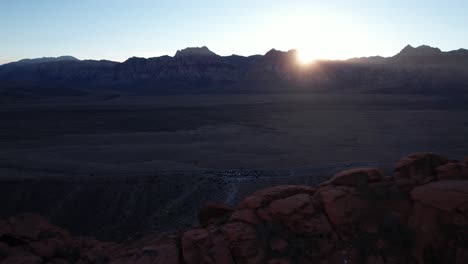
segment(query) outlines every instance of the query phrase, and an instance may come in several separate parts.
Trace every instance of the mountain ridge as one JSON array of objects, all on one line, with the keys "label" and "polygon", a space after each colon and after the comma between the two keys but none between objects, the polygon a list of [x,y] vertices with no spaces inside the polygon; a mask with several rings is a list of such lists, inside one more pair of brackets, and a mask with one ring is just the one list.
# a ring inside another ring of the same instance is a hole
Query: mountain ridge
[{"label": "mountain ridge", "polygon": [[53,57],[46,57],[36,58],[28,59],[30,58],[24,59],[22,59],[18,61],[14,62],[6,63],[9,64],[15,63],[20,64],[27,64],[44,63],[48,62],[65,61],[80,61],[80,60],[73,56],[67,55],[61,55],[63,56]]},{"label": "mountain ridge", "polygon": [[[146,59],[161,58],[174,58],[180,56],[218,56],[224,58],[233,56],[238,57],[246,58],[258,56],[268,56],[292,53],[292,54],[296,55],[298,50],[294,49],[284,51],[273,48],[269,50],[263,55],[257,54],[246,56],[235,54],[223,56],[219,55],[212,51],[206,46],[200,47],[188,47],[183,49],[177,50],[174,56],[166,55],[155,57],[141,57],[133,56],[121,62],[114,61],[106,59],[98,59],[100,60],[92,59],[82,60],[70,55],[63,55],[55,57],[28,58],[6,63],[0,65],[1,66],[17,63],[43,63],[61,61],[108,61],[118,63],[123,63],[128,60],[134,58]],[[443,51],[438,48],[427,45],[422,45],[415,47],[409,44],[393,56],[389,56],[387,57],[378,55],[359,57],[353,57],[348,59],[338,60],[339,61],[354,61],[369,58],[382,58],[386,59],[401,56],[419,56],[439,54],[461,54],[468,55],[468,49],[463,48],[447,51]],[[329,61],[331,60],[324,59],[324,61]]]},{"label": "mountain ridge", "polygon": [[22,61],[0,65],[0,91],[9,89],[10,83],[32,83],[36,86],[55,86],[89,90],[104,89],[118,90],[125,89],[134,93],[142,91],[155,93],[166,92],[182,93],[187,92],[242,92],[294,91],[313,89],[317,91],[325,90],[363,92],[418,93],[446,93],[451,94],[468,93],[468,50],[464,49],[444,52],[439,49],[425,45],[417,47],[408,45],[393,57],[376,56],[337,61],[324,60],[306,65],[298,64],[297,59],[297,50],[283,51],[272,49],[263,55],[241,56],[237,55],[221,56],[213,52],[207,47],[194,47],[178,50],[174,56],[164,56],[148,58],[132,57],[123,62],[117,62],[102,60],[80,60],[70,56]]}]

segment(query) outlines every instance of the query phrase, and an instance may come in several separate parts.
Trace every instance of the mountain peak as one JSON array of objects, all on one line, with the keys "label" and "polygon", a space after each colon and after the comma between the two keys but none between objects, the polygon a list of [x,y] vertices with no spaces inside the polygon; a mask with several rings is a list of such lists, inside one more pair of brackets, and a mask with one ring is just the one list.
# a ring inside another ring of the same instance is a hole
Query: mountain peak
[{"label": "mountain peak", "polygon": [[283,52],[275,49],[276,48],[272,48],[272,49],[268,51],[265,55],[266,56],[276,56],[282,54],[283,54]]},{"label": "mountain peak", "polygon": [[438,55],[442,53],[442,52],[439,48],[433,47],[427,45],[423,45],[416,47],[416,48],[410,45],[408,45],[400,51],[396,56],[423,56]]},{"label": "mountain peak", "polygon": [[175,57],[188,56],[218,56],[218,55],[210,50],[205,46],[201,47],[190,47],[180,50],[177,51],[175,55]]}]

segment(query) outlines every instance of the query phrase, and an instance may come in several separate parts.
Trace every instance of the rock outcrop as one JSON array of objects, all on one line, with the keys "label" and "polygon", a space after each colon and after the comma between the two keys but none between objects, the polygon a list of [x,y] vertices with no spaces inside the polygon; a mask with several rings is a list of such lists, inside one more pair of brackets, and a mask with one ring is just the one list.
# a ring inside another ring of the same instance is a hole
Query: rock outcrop
[{"label": "rock outcrop", "polygon": [[307,186],[279,186],[258,191],[247,197],[235,208],[217,204],[207,204],[200,212],[199,218],[202,227],[187,228],[174,233],[152,233],[137,239],[133,238],[121,243],[102,242],[88,237],[74,237],[64,230],[50,224],[42,217],[35,215],[21,215],[0,220],[0,263],[155,263],[180,264],[205,263],[216,264],[267,263],[272,264],[305,263],[468,263],[468,187],[467,160],[459,162],[431,153],[417,153],[404,158],[397,163],[393,175],[384,175],[380,170],[372,168],[353,169],[339,173],[316,188]]}]

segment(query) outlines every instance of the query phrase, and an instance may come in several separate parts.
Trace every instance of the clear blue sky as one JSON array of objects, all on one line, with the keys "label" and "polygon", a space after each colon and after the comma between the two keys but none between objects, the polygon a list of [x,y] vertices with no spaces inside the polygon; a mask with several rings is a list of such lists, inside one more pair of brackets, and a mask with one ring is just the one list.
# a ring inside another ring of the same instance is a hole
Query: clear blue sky
[{"label": "clear blue sky", "polygon": [[238,54],[243,55],[262,54],[273,48],[287,50],[295,48],[312,54],[318,58],[340,59],[352,57],[376,55],[390,56],[396,53],[407,44],[417,45],[426,44],[448,50],[468,47],[468,0],[431,1],[411,0],[316,1],[272,0],[267,1],[253,0],[212,1],[144,0],[0,0],[0,63],[26,58],[49,56],[72,55],[82,59],[108,59],[121,61],[132,56],[151,57],[165,54],[172,55],[179,49],[190,46],[206,46],[220,55]]}]

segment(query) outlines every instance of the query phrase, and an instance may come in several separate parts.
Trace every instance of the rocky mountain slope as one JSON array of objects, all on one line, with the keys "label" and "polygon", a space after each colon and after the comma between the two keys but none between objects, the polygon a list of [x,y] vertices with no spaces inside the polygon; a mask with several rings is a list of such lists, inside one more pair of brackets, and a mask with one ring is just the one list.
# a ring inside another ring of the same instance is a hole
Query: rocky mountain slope
[{"label": "rocky mountain slope", "polygon": [[[398,54],[390,58],[379,57],[361,58],[344,61],[322,61],[303,66],[297,62],[295,50],[284,52],[273,49],[265,54],[246,57],[234,55],[230,56],[219,56],[205,47],[179,50],[173,57],[165,56],[145,59],[133,57],[121,63],[109,61],[78,60],[70,56],[21,61],[0,66],[0,92],[14,92],[15,89],[33,86],[47,87],[76,88],[89,92],[103,90],[125,91],[134,93],[195,92],[242,92],[273,91],[334,90],[359,92],[426,93],[459,94],[468,92],[468,51],[463,49],[447,52],[427,46],[413,47],[408,45]],[[40,96],[40,90],[33,93]]]},{"label": "rocky mountain slope", "polygon": [[307,186],[279,186],[258,191],[246,198],[234,208],[220,204],[208,204],[199,211],[200,227],[182,228],[178,232],[166,233],[150,233],[138,238],[131,238],[121,243],[102,242],[89,237],[74,237],[64,230],[50,224],[42,217],[30,214],[0,219],[0,263],[233,263],[267,263],[272,264],[303,263],[468,263],[468,213],[468,158],[463,163],[430,153],[419,153],[405,157],[395,165],[393,175],[384,175],[379,169],[371,168],[352,169],[338,173],[316,188]]}]

